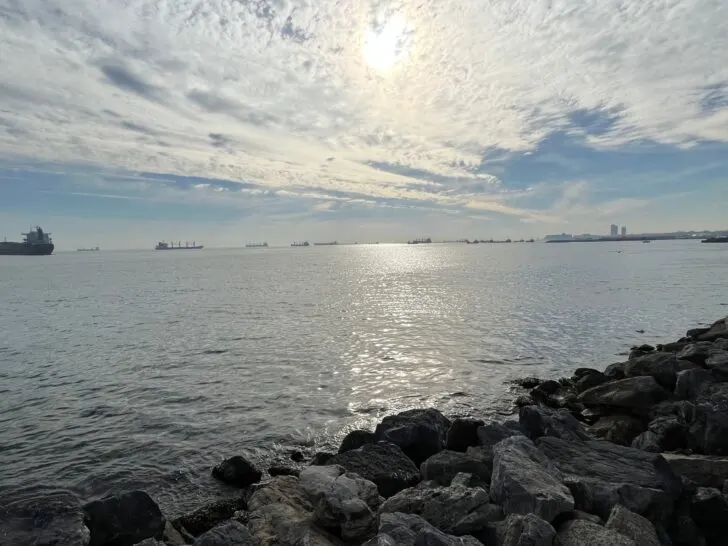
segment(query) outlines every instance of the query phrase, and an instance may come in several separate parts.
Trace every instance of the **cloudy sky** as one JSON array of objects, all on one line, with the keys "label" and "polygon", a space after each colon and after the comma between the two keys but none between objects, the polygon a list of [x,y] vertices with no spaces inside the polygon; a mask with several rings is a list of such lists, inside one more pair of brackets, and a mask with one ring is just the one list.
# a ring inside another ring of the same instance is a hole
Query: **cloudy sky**
[{"label": "cloudy sky", "polygon": [[161,238],[197,239],[216,247],[259,240],[284,243],[293,239],[394,240],[422,236],[538,236],[557,231],[605,233],[610,223],[628,224],[630,231],[728,228],[728,3],[724,0],[405,0],[399,1],[335,0],[0,0],[0,235],[13,239],[32,222],[54,232],[58,246],[148,247]]}]

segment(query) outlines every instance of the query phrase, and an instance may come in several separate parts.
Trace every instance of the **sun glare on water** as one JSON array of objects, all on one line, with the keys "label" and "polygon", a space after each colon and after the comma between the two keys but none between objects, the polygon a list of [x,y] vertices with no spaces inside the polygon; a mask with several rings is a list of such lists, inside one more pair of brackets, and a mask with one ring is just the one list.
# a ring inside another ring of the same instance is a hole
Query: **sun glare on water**
[{"label": "sun glare on water", "polygon": [[381,72],[385,72],[389,70],[406,55],[406,23],[402,17],[396,15],[371,28],[366,32],[364,44],[364,59],[370,67]]}]

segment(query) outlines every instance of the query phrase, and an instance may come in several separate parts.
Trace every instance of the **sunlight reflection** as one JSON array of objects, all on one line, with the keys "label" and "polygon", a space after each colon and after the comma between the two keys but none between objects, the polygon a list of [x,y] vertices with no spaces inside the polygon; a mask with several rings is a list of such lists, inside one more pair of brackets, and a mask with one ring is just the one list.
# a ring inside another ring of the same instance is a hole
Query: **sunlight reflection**
[{"label": "sunlight reflection", "polygon": [[407,26],[404,19],[397,14],[387,19],[379,21],[366,32],[363,51],[365,60],[370,67],[381,72],[386,72],[406,56],[408,48]]}]

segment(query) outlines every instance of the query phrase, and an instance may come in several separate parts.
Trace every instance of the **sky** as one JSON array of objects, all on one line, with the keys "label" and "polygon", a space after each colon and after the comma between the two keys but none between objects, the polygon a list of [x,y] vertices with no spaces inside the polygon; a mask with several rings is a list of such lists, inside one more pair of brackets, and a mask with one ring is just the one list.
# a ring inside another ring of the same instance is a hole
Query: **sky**
[{"label": "sky", "polygon": [[197,240],[209,246],[234,246],[256,241],[287,243],[293,240],[394,241],[420,237],[538,237],[550,233],[607,233],[611,223],[628,226],[629,232],[728,229],[728,3],[724,0],[316,0],[0,0],[0,237],[16,240],[32,224],[53,232],[57,247],[149,248],[159,240]]}]

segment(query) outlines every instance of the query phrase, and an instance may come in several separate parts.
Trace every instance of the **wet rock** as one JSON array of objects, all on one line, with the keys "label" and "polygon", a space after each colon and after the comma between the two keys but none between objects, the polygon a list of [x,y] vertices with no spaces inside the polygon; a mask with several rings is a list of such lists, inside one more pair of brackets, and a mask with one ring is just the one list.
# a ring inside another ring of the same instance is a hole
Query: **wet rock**
[{"label": "wet rock", "polygon": [[291,460],[298,463],[304,462],[305,458],[303,454],[300,450],[294,450],[290,455]]},{"label": "wet rock", "polygon": [[653,376],[632,377],[604,384],[584,391],[580,396],[581,402],[587,407],[606,408],[613,411],[638,415],[645,415],[649,413],[653,405],[669,397],[670,393],[659,385]]},{"label": "wet rock", "polygon": [[640,346],[634,346],[630,349],[629,358],[631,360],[647,355],[655,351],[655,347],[647,344],[644,344]]},{"label": "wet rock", "polygon": [[258,542],[246,527],[238,522],[234,521],[226,521],[201,535],[194,541],[194,546],[257,546]]},{"label": "wet rock", "polygon": [[430,408],[409,410],[392,416],[387,416],[376,428],[375,434],[378,441],[386,441],[397,445],[417,466],[444,448],[447,433],[450,427],[450,421],[437,410]]},{"label": "wet rock", "polygon": [[705,367],[713,372],[714,377],[722,382],[728,379],[728,351],[720,351],[712,354],[705,362]]},{"label": "wet rock", "polygon": [[260,481],[262,474],[253,464],[243,457],[238,455],[225,460],[213,469],[212,474],[215,478],[223,482],[240,488],[244,488]]},{"label": "wet rock", "polygon": [[132,545],[147,538],[162,538],[165,527],[165,519],[156,503],[144,491],[133,491],[117,496],[109,497],[86,504],[83,508],[85,516],[85,523],[90,531],[90,546],[123,546]]},{"label": "wet rock", "polygon": [[471,536],[454,537],[441,532],[436,529],[422,529],[417,535],[415,539],[414,546],[483,546],[478,540]]},{"label": "wet rock", "polygon": [[271,465],[268,469],[268,474],[272,477],[285,475],[294,476],[299,476],[300,472],[300,469],[287,466],[283,465]]},{"label": "wet rock", "polygon": [[677,355],[678,359],[689,361],[697,365],[704,365],[706,360],[710,355],[713,344],[709,342],[697,342],[686,345]]},{"label": "wet rock", "polygon": [[702,335],[708,332],[709,332],[710,328],[693,328],[695,329],[691,329],[686,332],[686,337],[691,339],[696,340]]},{"label": "wet rock", "polygon": [[452,480],[450,485],[466,487],[481,487],[489,484],[489,479],[485,481],[472,474],[468,473],[464,473],[460,472]]},{"label": "wet rock", "polygon": [[676,381],[677,373],[683,370],[692,368],[696,365],[687,361],[678,360],[677,356],[673,353],[655,352],[631,360],[627,363],[624,370],[626,377],[636,377],[647,376],[654,377],[658,384],[669,391],[673,391]]},{"label": "wet rock", "polygon": [[581,373],[577,378],[575,372],[574,388],[577,393],[580,393],[588,389],[608,382],[614,379],[597,370],[584,368],[576,371]]},{"label": "wet rock", "polygon": [[564,524],[559,531],[557,537],[561,546],[637,546],[633,540],[611,529],[609,529],[585,520],[573,520]]},{"label": "wet rock", "polygon": [[615,414],[599,418],[591,427],[591,431],[598,437],[620,445],[630,446],[635,438],[645,430],[642,419],[623,414]]},{"label": "wet rock", "polygon": [[574,498],[576,508],[597,515],[606,520],[616,504],[621,504],[630,510],[646,517],[654,522],[664,520],[671,512],[673,504],[682,491],[682,484],[665,459],[658,455],[604,441],[570,442],[551,437],[542,437],[537,442],[539,450],[544,453],[561,472]]},{"label": "wet rock", "polygon": [[614,507],[606,524],[606,528],[612,530],[633,540],[637,546],[660,546],[660,541],[654,526],[650,521],[643,517],[630,511],[623,506],[618,504]]},{"label": "wet rock", "polygon": [[347,473],[342,466],[326,466],[322,467],[307,467],[301,471],[300,480],[301,487],[308,496],[313,506],[317,523],[326,529],[333,529],[345,540],[361,541],[374,534],[376,527],[376,513],[382,501],[375,484],[352,473]]},{"label": "wet rock", "polygon": [[569,440],[588,440],[593,439],[580,422],[576,420],[567,409],[555,410],[537,406],[527,406],[520,409],[519,414],[519,423],[528,438],[534,440],[543,436],[552,436]]},{"label": "wet rock", "polygon": [[338,453],[341,453],[362,447],[363,445],[375,443],[376,441],[375,433],[365,430],[353,430],[346,435],[339,448]]},{"label": "wet rock", "polygon": [[421,464],[420,473],[423,480],[433,481],[439,485],[445,486],[449,485],[458,473],[468,473],[473,475],[485,483],[489,483],[492,470],[492,464],[488,464],[487,460],[470,454],[453,451],[445,450],[431,457]]},{"label": "wet rock", "polygon": [[453,451],[465,452],[468,447],[475,446],[479,444],[477,432],[479,427],[485,425],[482,420],[476,419],[458,418],[453,421],[448,431],[446,439],[446,449]]},{"label": "wet rock", "polygon": [[521,378],[514,380],[515,384],[525,389],[532,389],[538,386],[542,382],[539,378],[533,377],[524,377],[526,378]]},{"label": "wet rock", "polygon": [[691,502],[691,515],[696,524],[700,527],[718,527],[716,528],[728,527],[728,502],[718,489],[712,488],[698,487],[693,496]]},{"label": "wet rock", "polygon": [[514,436],[523,436],[525,432],[520,428],[520,424],[512,421],[501,424],[493,422],[478,428],[477,434],[480,445],[492,449],[492,447],[502,440]]},{"label": "wet rock", "polygon": [[701,341],[715,341],[719,339],[723,339],[728,338],[728,316],[727,318],[716,321],[707,332],[702,334],[697,338]]},{"label": "wet rock", "polygon": [[551,524],[533,514],[510,514],[501,525],[499,531],[499,546],[551,546],[556,535],[556,531]]},{"label": "wet rock", "polygon": [[317,452],[313,457],[309,465],[316,466],[320,466],[327,465],[335,455],[335,454],[328,452],[323,451],[321,452]]},{"label": "wet rock", "polygon": [[177,528],[182,528],[193,536],[198,536],[219,524],[221,522],[232,518],[236,511],[243,510],[247,507],[243,498],[235,498],[233,499],[227,499],[206,505],[191,513],[179,517],[170,522]]},{"label": "wet rock", "polygon": [[560,474],[547,458],[525,437],[515,436],[502,441],[494,447],[494,464],[491,482],[491,496],[494,502],[503,506],[505,513],[510,514],[514,513],[521,514],[532,513],[549,522],[553,520],[560,514],[574,509],[574,500],[571,494],[561,481]]},{"label": "wet rock", "polygon": [[667,352],[678,353],[684,349],[688,345],[690,340],[685,339],[681,341],[673,342],[662,345],[657,345],[656,350],[660,352]]},{"label": "wet rock", "polygon": [[699,486],[716,488],[720,489],[728,478],[728,458],[702,455],[689,455],[665,453],[663,456],[676,474],[682,476],[686,477]]},{"label": "wet rock", "polygon": [[377,485],[380,494],[385,498],[389,497],[406,488],[416,484],[420,481],[420,472],[413,462],[402,451],[398,446],[385,442],[364,445],[360,448],[336,455],[329,460],[329,464],[340,465],[350,472],[355,473]]},{"label": "wet rock", "polygon": [[434,527],[421,517],[414,514],[400,513],[380,513],[380,519],[379,532],[380,536],[383,534],[393,539],[397,545],[413,545],[417,535],[422,529],[434,529]]},{"label": "wet rock", "polygon": [[620,380],[625,378],[625,368],[628,362],[620,362],[618,363],[614,363],[608,366],[604,371],[604,375],[608,377],[616,380]]},{"label": "wet rock", "polygon": [[658,453],[665,451],[672,451],[683,448],[686,444],[687,440],[687,427],[675,416],[665,416],[656,419],[649,423],[648,430],[636,437],[632,443],[632,447],[646,451]]},{"label": "wet rock", "polygon": [[701,368],[692,368],[694,369],[684,370],[677,374],[676,384],[674,392],[677,397],[681,399],[694,399],[698,396],[704,385],[714,383],[715,379],[711,371]]}]

